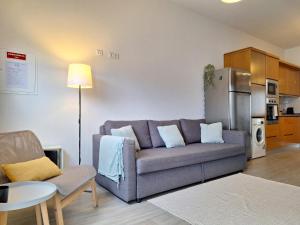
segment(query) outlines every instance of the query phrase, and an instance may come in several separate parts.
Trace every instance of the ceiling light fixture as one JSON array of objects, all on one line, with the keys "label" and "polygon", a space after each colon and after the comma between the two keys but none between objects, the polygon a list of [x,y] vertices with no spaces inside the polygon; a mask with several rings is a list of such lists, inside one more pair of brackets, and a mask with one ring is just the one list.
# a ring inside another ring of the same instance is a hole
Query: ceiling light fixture
[{"label": "ceiling light fixture", "polygon": [[242,0],[220,0],[224,3],[230,4],[239,2]]}]

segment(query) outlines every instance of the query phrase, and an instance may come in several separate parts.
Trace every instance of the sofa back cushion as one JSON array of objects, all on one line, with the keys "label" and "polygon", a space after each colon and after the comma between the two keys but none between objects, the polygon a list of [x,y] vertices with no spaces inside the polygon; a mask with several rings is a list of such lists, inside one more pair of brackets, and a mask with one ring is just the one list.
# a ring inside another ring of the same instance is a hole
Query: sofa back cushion
[{"label": "sofa back cushion", "polygon": [[131,125],[138,140],[141,149],[152,148],[151,138],[150,135],[149,131],[148,124],[147,120],[126,121],[109,121],[111,120],[104,122],[104,130],[106,135],[111,135],[111,129],[117,129],[126,126]]},{"label": "sofa back cushion", "polygon": [[176,125],[181,133],[182,135],[182,132],[179,120],[158,121],[151,120],[148,121],[149,128],[152,144],[154,148],[161,147],[165,147],[165,144],[159,133],[159,132],[157,128],[159,126],[163,126]]},{"label": "sofa back cushion", "polygon": [[158,126],[157,128],[161,137],[163,140],[167,148],[181,147],[185,146],[185,143],[181,133],[176,125],[171,125],[169,126]]},{"label": "sofa back cushion", "polygon": [[223,127],[221,122],[217,122],[217,123],[208,124],[202,123],[200,124],[201,128],[201,143],[206,143],[210,144],[217,143],[224,143],[224,141],[222,135],[223,132],[222,127]]},{"label": "sofa back cushion", "polygon": [[205,119],[199,119],[195,120],[187,119],[181,119],[180,122],[184,139],[186,144],[199,143],[201,142],[201,132],[200,123],[205,123]]}]

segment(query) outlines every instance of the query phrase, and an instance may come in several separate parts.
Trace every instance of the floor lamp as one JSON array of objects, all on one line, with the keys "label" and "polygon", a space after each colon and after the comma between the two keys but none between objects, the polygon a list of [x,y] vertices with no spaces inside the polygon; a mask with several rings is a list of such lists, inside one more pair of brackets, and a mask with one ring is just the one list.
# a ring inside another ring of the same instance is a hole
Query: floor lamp
[{"label": "floor lamp", "polygon": [[81,163],[81,89],[93,88],[92,87],[92,77],[91,68],[89,65],[83,64],[70,64],[68,70],[68,77],[67,86],[71,88],[78,88],[79,90],[79,118],[78,122],[79,126],[79,153],[79,166]]}]

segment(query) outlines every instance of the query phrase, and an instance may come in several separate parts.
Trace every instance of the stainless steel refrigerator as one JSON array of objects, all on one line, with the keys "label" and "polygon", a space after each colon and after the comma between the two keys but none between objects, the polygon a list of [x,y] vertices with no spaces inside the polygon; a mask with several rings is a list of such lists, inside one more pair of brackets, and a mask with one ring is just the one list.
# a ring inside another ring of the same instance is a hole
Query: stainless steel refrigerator
[{"label": "stainless steel refrigerator", "polygon": [[223,129],[236,130],[242,130],[247,132],[248,136],[247,146],[247,150],[250,156],[250,145],[251,123],[251,74],[246,71],[230,68],[224,68],[226,69],[215,70],[214,85],[206,88],[205,93],[205,118],[208,123],[219,122],[223,122]]}]

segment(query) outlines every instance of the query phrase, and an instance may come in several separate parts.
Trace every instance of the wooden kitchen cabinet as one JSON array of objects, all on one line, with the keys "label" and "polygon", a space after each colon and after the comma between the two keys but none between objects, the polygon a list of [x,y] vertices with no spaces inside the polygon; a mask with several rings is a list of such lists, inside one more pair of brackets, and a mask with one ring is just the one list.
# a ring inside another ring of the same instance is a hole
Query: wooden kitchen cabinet
[{"label": "wooden kitchen cabinet", "polygon": [[279,120],[280,132],[280,136],[281,142],[283,145],[297,142],[297,117],[280,117]]},{"label": "wooden kitchen cabinet", "polygon": [[296,117],[297,125],[297,134],[296,132],[297,136],[297,143],[300,143],[300,117]]},{"label": "wooden kitchen cabinet", "polygon": [[269,124],[271,125],[266,125],[265,129],[266,137],[266,144],[267,150],[271,150],[275,148],[277,148],[281,146],[280,133],[280,129],[279,124]]},{"label": "wooden kitchen cabinet", "polygon": [[281,64],[280,63],[279,70],[279,93],[282,94],[287,94],[288,92],[288,77],[287,79],[288,73],[288,68]]},{"label": "wooden kitchen cabinet", "polygon": [[298,96],[300,96],[300,72],[299,68],[293,67],[286,63],[280,63],[279,68],[279,93],[283,95]]},{"label": "wooden kitchen cabinet", "polygon": [[224,67],[229,67],[241,69],[248,71],[250,71],[251,54],[249,49],[244,49],[242,50],[241,50],[230,53],[224,55]]},{"label": "wooden kitchen cabinet", "polygon": [[275,80],[279,80],[279,59],[271,56],[268,56],[267,54],[266,59],[266,78]]},{"label": "wooden kitchen cabinet", "polygon": [[266,140],[267,150],[271,150],[280,147],[296,143],[300,143],[300,117],[287,116],[283,116],[279,118],[279,123],[277,124],[266,125],[265,129],[266,135]]},{"label": "wooden kitchen cabinet", "polygon": [[266,73],[266,56],[262,53],[254,51],[251,51],[251,82],[257,84],[265,85]]},{"label": "wooden kitchen cabinet", "polygon": [[280,136],[281,144],[284,145],[290,144],[292,143],[296,143],[299,141],[298,137],[298,132],[299,120],[300,122],[299,117],[281,117],[279,118]]},{"label": "wooden kitchen cabinet", "polygon": [[300,96],[300,68],[296,65],[286,62],[271,54],[255,48],[251,47],[247,48],[224,54],[224,67],[231,67],[236,68],[243,69],[251,73],[251,83],[261,85],[265,85],[265,79],[271,79],[279,81],[279,93],[282,95],[296,96]]},{"label": "wooden kitchen cabinet", "polygon": [[[224,67],[231,67],[236,68],[243,69],[250,72],[251,74],[251,83],[263,85],[265,85],[266,73],[266,54],[263,52],[257,49],[253,48],[247,48],[245,49],[239,50],[234,52],[228,53],[224,55]],[[271,71],[276,73],[275,62],[271,59],[269,59],[268,62],[269,67],[268,70],[271,75]]]},{"label": "wooden kitchen cabinet", "polygon": [[300,71],[296,70],[294,70],[294,79],[295,77],[294,95],[299,96],[300,96]]},{"label": "wooden kitchen cabinet", "polygon": [[294,96],[297,96],[299,91],[298,92],[299,88],[299,81],[297,71],[293,70],[295,69],[288,68],[287,71],[287,94]]}]

